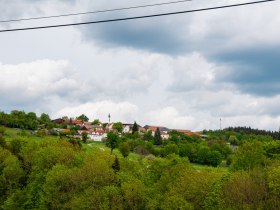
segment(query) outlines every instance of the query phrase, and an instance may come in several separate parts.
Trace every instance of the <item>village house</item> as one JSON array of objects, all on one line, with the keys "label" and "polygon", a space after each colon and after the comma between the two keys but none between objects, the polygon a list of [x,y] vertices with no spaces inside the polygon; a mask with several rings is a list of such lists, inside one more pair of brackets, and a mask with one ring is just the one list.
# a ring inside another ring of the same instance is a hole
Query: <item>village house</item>
[{"label": "village house", "polygon": [[169,133],[168,135],[169,129],[167,127],[159,126],[155,126],[145,125],[144,127],[147,131],[151,131],[153,136],[154,136],[157,129],[161,130],[160,131],[161,137],[164,139],[168,139],[169,137]]},{"label": "village house", "polygon": [[100,142],[105,138],[107,137],[107,133],[104,131],[92,131],[94,132],[90,132],[92,133],[88,135],[89,139],[94,141],[98,141]]},{"label": "village house", "polygon": [[[91,122],[84,122],[83,120],[77,119],[70,119],[63,117],[64,118],[59,118],[52,121],[60,124],[64,124],[68,125],[68,129],[74,126],[80,126],[78,131],[77,129],[77,136],[81,136],[83,132],[87,133],[88,135],[89,140],[96,141],[102,141],[102,139],[107,137],[107,132],[115,130],[113,128],[114,123],[107,123],[105,127],[103,127],[102,123],[97,124],[92,126]],[[196,135],[201,136],[199,132],[192,132],[191,130],[175,129],[170,129],[166,127],[162,126],[146,125],[142,128],[139,124],[138,126],[138,130],[143,132],[147,131],[151,131],[152,135],[154,136],[157,129],[159,129],[161,137],[164,139],[168,139],[169,137],[169,131],[175,130],[176,131],[183,133],[187,135]],[[132,133],[133,125],[135,124],[128,123],[124,123],[123,125],[123,129],[122,133]],[[54,129],[58,132],[62,132],[62,129]]]},{"label": "village house", "polygon": [[70,120],[69,121],[68,117],[61,117],[63,118],[59,118],[52,120],[53,123],[58,124],[69,124]]},{"label": "village house", "polygon": [[186,134],[187,135],[196,135],[200,136],[200,133],[198,132],[193,132],[189,130],[175,129],[170,129],[170,131],[174,130],[179,132],[182,133]]},{"label": "village house", "polygon": [[132,132],[133,124],[123,124],[123,133],[131,133]]},{"label": "village house", "polygon": [[[135,123],[132,124],[127,123],[123,124],[123,133],[132,133],[133,128],[134,124]],[[138,129],[138,131],[143,132],[144,132],[147,130],[141,126],[138,124],[137,123]]]},{"label": "village house", "polygon": [[70,123],[69,121],[70,125],[79,126],[83,126],[84,123],[83,120],[75,119],[77,120],[71,119],[70,118]]}]

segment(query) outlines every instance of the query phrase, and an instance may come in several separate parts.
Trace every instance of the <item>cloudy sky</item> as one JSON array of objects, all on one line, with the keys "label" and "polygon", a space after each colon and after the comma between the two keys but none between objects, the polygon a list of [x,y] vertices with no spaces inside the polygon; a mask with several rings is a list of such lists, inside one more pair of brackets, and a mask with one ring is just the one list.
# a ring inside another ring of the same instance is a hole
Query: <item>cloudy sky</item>
[{"label": "cloudy sky", "polygon": [[[197,130],[210,129],[219,129],[221,117],[222,127],[235,126],[249,126],[261,129],[278,130],[280,125],[280,12],[280,0],[268,3],[217,10],[129,21],[28,31],[0,33],[0,111],[10,112],[15,109],[35,112],[39,115],[43,112],[48,113],[53,118],[66,115],[74,117],[84,113],[92,120],[98,118],[103,121],[108,121],[107,117],[110,112],[112,120],[132,123],[136,120],[141,125],[149,124],[166,126],[172,128]],[[6,20],[118,8],[165,2],[164,0],[135,1],[123,0],[78,0],[0,0],[0,20]],[[248,2],[253,0],[195,0],[182,3],[137,9],[51,19],[0,23],[0,30],[27,27],[101,20],[179,11]]]}]

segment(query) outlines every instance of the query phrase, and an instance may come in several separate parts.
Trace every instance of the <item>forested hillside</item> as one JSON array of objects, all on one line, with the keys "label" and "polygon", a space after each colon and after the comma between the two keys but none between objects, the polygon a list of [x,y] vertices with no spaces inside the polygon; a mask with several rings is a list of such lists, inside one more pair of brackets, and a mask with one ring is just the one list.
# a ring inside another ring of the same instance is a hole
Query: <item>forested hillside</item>
[{"label": "forested hillside", "polygon": [[[49,136],[41,137],[17,130],[0,127],[0,201],[1,209],[280,209],[280,203],[280,141],[256,135],[252,138],[238,139],[238,133],[229,135],[226,131],[208,132],[209,139],[202,142],[196,141],[190,138],[183,140],[173,133],[173,143],[160,146],[153,146],[155,150],[162,150],[162,155],[157,155],[147,152],[148,140],[141,140],[132,135],[118,139],[119,143],[111,156],[110,149],[102,143],[82,143],[76,140],[66,138]],[[228,154],[227,165],[223,163],[216,167],[193,165],[190,161],[188,151],[181,148],[195,149],[191,145],[197,145],[197,158],[205,157],[208,162],[208,151],[215,151],[214,147],[219,148],[217,142],[229,141],[238,140],[238,146],[233,146],[232,152]],[[128,152],[124,153],[126,144],[129,148]],[[183,155],[182,151],[186,151],[187,155]]]}]

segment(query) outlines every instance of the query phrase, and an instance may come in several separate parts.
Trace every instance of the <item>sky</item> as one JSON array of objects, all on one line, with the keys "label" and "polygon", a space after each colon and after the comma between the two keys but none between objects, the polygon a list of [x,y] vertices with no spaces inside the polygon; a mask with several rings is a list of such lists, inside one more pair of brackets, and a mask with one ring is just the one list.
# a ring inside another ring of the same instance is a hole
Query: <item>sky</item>
[{"label": "sky", "polygon": [[[280,12],[280,0],[267,3],[224,9],[128,21],[27,31],[0,33],[0,110],[8,113],[13,110],[22,110],[26,112],[47,113],[53,118],[65,116],[75,117],[85,113],[91,120],[98,119],[106,123],[110,112],[112,122],[134,123],[134,121],[143,126],[148,124],[195,131],[219,129],[221,120],[221,127],[238,126],[248,126],[259,129],[278,130],[280,125]],[[5,20],[93,11],[161,3],[169,0],[130,1],[126,0],[97,0],[93,1],[87,0],[0,0],[0,20]],[[16,28],[39,26],[101,20],[188,10],[239,3],[252,2],[252,0],[193,0],[181,3],[136,9],[59,18],[4,23],[0,23],[0,30]]]}]

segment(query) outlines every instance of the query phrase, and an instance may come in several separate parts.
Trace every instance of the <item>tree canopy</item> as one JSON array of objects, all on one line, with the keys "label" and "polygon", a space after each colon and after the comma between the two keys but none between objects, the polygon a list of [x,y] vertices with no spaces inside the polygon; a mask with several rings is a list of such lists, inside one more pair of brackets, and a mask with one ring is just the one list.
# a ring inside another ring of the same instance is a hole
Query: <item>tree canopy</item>
[{"label": "tree canopy", "polygon": [[117,122],[113,124],[112,128],[115,129],[118,133],[122,133],[123,129],[123,124],[121,122]]},{"label": "tree canopy", "polygon": [[118,147],[119,143],[119,138],[118,134],[112,131],[111,131],[107,133],[106,145],[110,148],[111,148],[111,153],[112,155],[113,149],[114,149]]},{"label": "tree canopy", "polygon": [[83,122],[88,122],[89,120],[89,118],[84,114],[83,114],[79,116],[75,119],[79,119],[85,121]]}]

